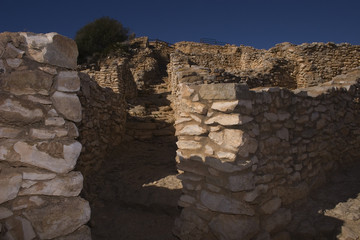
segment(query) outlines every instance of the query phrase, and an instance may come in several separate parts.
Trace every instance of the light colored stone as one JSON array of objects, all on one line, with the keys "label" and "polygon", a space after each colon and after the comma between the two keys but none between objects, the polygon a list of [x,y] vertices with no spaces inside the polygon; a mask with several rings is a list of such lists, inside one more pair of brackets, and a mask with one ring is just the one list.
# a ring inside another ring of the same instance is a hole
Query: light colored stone
[{"label": "light colored stone", "polygon": [[46,129],[37,129],[31,128],[29,132],[29,136],[34,139],[38,139],[45,140],[54,139],[56,135],[54,132],[54,131]]},{"label": "light colored stone", "polygon": [[50,118],[46,118],[45,121],[45,125],[48,126],[62,126],[66,123],[65,122],[64,118],[60,117],[48,117]]},{"label": "light colored stone", "polygon": [[27,53],[30,58],[36,61],[43,63],[48,63],[52,65],[74,69],[77,65],[77,58],[78,54],[77,47],[76,43],[72,40],[56,33],[39,34],[27,33],[21,33],[21,35],[25,37],[28,46]]},{"label": "light colored stone", "polygon": [[16,128],[4,127],[0,127],[0,138],[15,138],[23,131],[20,129]]},{"label": "light colored stone", "polygon": [[222,84],[205,84],[201,85],[199,90],[199,94],[202,99],[211,100],[235,100],[238,98],[239,94],[241,91],[246,92],[248,92],[248,87],[244,85],[240,85],[233,83],[224,83]]},{"label": "light colored stone", "polygon": [[234,101],[228,101],[214,102],[211,107],[212,109],[217,110],[223,112],[231,112],[238,106],[239,102],[240,101],[236,100]]},{"label": "light colored stone", "polygon": [[212,231],[217,237],[217,239],[222,240],[248,240],[255,236],[259,230],[259,220],[255,217],[242,216],[230,215],[219,214],[219,215],[212,219],[212,220],[209,224],[209,226]]},{"label": "light colored stone", "polygon": [[40,66],[39,69],[45,72],[50,74],[55,75],[57,74],[57,72],[56,68],[45,66]]},{"label": "light colored stone", "polygon": [[177,125],[182,123],[191,121],[193,119],[191,118],[179,118],[175,121],[174,125]]},{"label": "light colored stone", "polygon": [[51,96],[51,98],[53,102],[54,106],[58,113],[63,114],[64,118],[75,122],[80,122],[82,117],[81,108],[81,104],[76,94],[66,93],[65,93],[57,91]]},{"label": "light colored stone", "polygon": [[14,213],[10,210],[4,207],[1,207],[0,205],[0,220],[5,219],[12,216],[13,214]]},{"label": "light colored stone", "polygon": [[2,169],[0,172],[0,204],[13,199],[17,197],[21,185],[22,179],[22,175],[19,173],[7,170],[8,169]]},{"label": "light colored stone", "polygon": [[26,180],[32,180],[37,181],[48,180],[52,179],[56,177],[56,174],[51,172],[44,171],[27,168],[25,169],[21,169],[22,173],[22,178]]},{"label": "light colored stone", "polygon": [[275,212],[275,211],[281,207],[281,202],[282,202],[280,198],[276,197],[272,199],[263,204],[262,203],[261,210],[266,214],[271,214]]},{"label": "light colored stone", "polygon": [[214,152],[213,148],[211,146],[207,145],[205,147],[205,154],[210,155],[212,155]]},{"label": "light colored stone", "polygon": [[216,151],[216,156],[224,161],[231,162],[235,161],[236,157],[236,154],[230,152]]},{"label": "light colored stone", "polygon": [[188,135],[192,136],[196,135],[200,135],[204,134],[208,132],[206,128],[203,127],[196,124],[189,124],[191,125],[186,125],[177,132],[177,135]]},{"label": "light colored stone", "polygon": [[23,214],[31,223],[37,233],[41,239],[50,239],[66,235],[72,233],[80,227],[88,222],[90,218],[90,207],[88,202],[78,197],[62,198],[55,197],[57,198],[49,198],[47,204],[38,208],[26,209]]},{"label": "light colored stone", "polygon": [[31,123],[40,121],[44,115],[42,109],[38,108],[34,105],[27,103],[21,102],[17,100],[10,98],[5,99],[0,96],[0,117],[7,120],[8,121],[12,121],[27,123]]},{"label": "light colored stone", "polygon": [[200,142],[189,140],[178,140],[180,141],[176,141],[178,142],[176,143],[179,149],[189,150],[193,150],[200,149],[202,146]]},{"label": "light colored stone", "polygon": [[20,66],[23,61],[22,59],[14,58],[12,59],[7,59],[6,61],[9,66],[13,68],[16,68]]},{"label": "light colored stone", "polygon": [[61,237],[53,239],[54,240],[91,240],[91,231],[89,227],[85,225],[83,226],[82,226],[74,232],[68,235]]},{"label": "light colored stone", "polygon": [[255,187],[255,183],[254,176],[252,172],[249,173],[233,175],[228,177],[228,185],[225,187],[234,192],[253,190]]},{"label": "light colored stone", "polygon": [[200,114],[206,114],[207,110],[206,106],[203,104],[199,102],[193,102],[189,100],[185,99],[182,99],[181,102],[190,112],[192,112]]},{"label": "light colored stone", "polygon": [[58,75],[55,80],[55,88],[57,91],[66,92],[76,92],[80,90],[80,79],[77,72],[75,71],[60,71]]},{"label": "light colored stone", "polygon": [[28,188],[36,184],[37,182],[38,181],[28,180],[23,180],[21,186],[21,188]]},{"label": "light colored stone", "polygon": [[11,239],[18,240],[16,239],[26,240],[30,240],[35,239],[36,235],[30,222],[26,219],[19,216],[16,216],[16,217],[8,219],[5,223],[7,230],[8,230],[5,236],[5,239]]},{"label": "light colored stone", "polygon": [[43,195],[64,196],[69,197],[74,196],[78,196],[82,190],[83,184],[83,175],[79,172],[71,172],[62,176],[58,176],[50,180],[44,181],[39,182],[33,185],[28,188],[24,188],[20,190],[19,195]]},{"label": "light colored stone", "polygon": [[205,121],[205,124],[209,124],[208,125],[212,124],[217,123],[221,125],[225,126],[242,125],[249,122],[253,120],[253,118],[248,116],[243,116],[239,114],[219,114]]},{"label": "light colored stone", "polygon": [[239,147],[245,144],[245,141],[244,136],[246,136],[243,131],[235,129],[224,129],[223,131],[215,132],[210,132],[208,136],[214,142],[227,150],[236,151],[240,148]]},{"label": "light colored stone", "polygon": [[220,194],[214,193],[204,190],[202,190],[200,195],[200,199],[203,205],[210,209],[210,210],[223,213],[234,214],[242,214],[244,215],[253,216],[255,213],[251,206],[245,203],[239,201],[227,196]]},{"label": "light colored stone", "polygon": [[57,138],[58,137],[64,137],[68,135],[68,130],[63,128],[56,128],[53,130]]},{"label": "light colored stone", "polygon": [[52,101],[50,99],[43,96],[41,97],[32,95],[28,95],[27,97],[26,95],[26,99],[35,103],[39,103],[45,105],[51,105],[52,103]]},{"label": "light colored stone", "polygon": [[28,164],[42,168],[58,173],[66,173],[72,170],[76,163],[77,159],[80,154],[82,146],[79,142],[74,142],[68,145],[63,145],[63,152],[64,158],[56,158],[51,156],[45,152],[39,151],[36,145],[33,146],[19,140],[14,146],[14,150],[20,155],[20,161]]}]

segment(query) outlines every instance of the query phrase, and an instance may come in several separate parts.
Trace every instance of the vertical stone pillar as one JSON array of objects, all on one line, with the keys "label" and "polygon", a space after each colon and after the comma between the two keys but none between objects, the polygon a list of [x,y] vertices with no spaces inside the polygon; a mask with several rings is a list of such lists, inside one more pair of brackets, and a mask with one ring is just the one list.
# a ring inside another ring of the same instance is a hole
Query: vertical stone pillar
[{"label": "vertical stone pillar", "polygon": [[78,196],[83,186],[83,175],[79,172],[73,171],[82,148],[81,144],[75,140],[78,136],[78,131],[75,123],[81,121],[81,105],[76,93],[80,87],[80,80],[75,70],[78,52],[74,41],[55,33],[42,34],[22,33],[1,33],[0,38],[0,236],[6,239],[91,239],[90,230],[85,224],[90,220],[90,210],[89,203]]}]

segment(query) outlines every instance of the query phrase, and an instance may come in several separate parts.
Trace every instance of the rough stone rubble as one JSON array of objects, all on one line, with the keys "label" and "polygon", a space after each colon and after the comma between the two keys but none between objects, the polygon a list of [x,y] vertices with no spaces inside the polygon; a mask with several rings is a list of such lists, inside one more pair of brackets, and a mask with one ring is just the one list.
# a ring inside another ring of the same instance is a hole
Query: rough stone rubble
[{"label": "rough stone rubble", "polygon": [[73,171],[82,148],[81,144],[75,140],[79,135],[76,123],[82,120],[81,105],[76,93],[80,88],[80,81],[77,71],[75,71],[78,54],[76,44],[71,40],[55,33],[43,34],[21,33],[1,33],[0,38],[0,239],[7,239],[27,240],[36,239],[91,239],[90,229],[85,225],[90,220],[90,207],[87,201],[79,197],[83,184],[83,177],[81,172]]}]

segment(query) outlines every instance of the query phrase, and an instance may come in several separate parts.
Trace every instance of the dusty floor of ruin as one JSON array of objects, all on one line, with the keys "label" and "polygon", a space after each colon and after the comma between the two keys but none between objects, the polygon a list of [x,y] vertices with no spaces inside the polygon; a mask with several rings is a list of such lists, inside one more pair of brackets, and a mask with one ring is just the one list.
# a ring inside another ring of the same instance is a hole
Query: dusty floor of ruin
[{"label": "dusty floor of ruin", "polygon": [[166,239],[170,240],[176,238],[172,236],[172,228],[175,218],[180,212],[176,205],[181,192],[179,182],[176,178],[175,162],[174,159],[175,147],[173,142],[165,143],[158,139],[159,141],[144,142],[140,141],[135,141],[129,142],[109,155],[107,163],[102,170],[98,173],[96,177],[101,184],[94,183],[92,191],[97,194],[98,198],[91,203],[92,211],[92,218],[91,223],[93,239],[141,239],[156,240]]}]

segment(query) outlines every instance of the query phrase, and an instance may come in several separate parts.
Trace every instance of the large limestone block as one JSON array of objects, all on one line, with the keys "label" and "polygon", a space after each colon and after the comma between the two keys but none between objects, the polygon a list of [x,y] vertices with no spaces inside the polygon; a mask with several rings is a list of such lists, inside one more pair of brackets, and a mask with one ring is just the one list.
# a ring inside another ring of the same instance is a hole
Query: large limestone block
[{"label": "large limestone block", "polygon": [[57,91],[66,92],[76,92],[80,90],[80,79],[77,72],[75,71],[62,71],[61,73],[60,71],[57,77],[56,76],[55,87]]},{"label": "large limestone block", "polygon": [[22,36],[24,36],[28,47],[27,51],[27,55],[32,59],[39,62],[43,63],[47,63],[52,65],[74,69],[77,65],[77,60],[78,52],[76,43],[72,40],[56,33],[39,34],[29,33],[21,33]]},{"label": "large limestone block", "polygon": [[9,76],[4,79],[4,89],[8,90],[12,93],[16,95],[35,94],[48,95],[53,82],[51,75],[38,70],[26,70],[22,71],[16,71],[12,72]]},{"label": "large limestone block", "polygon": [[202,190],[200,195],[200,199],[203,205],[213,211],[230,214],[241,214],[245,215],[252,216],[256,213],[255,212],[251,207],[251,206],[245,203],[244,203],[225,195],[214,193],[204,190]]},{"label": "large limestone block", "polygon": [[44,114],[43,110],[39,106],[28,101],[27,102],[17,99],[10,95],[3,93],[0,96],[0,118],[13,123],[25,123],[25,124],[37,122],[43,118]]},{"label": "large limestone block", "polygon": [[78,196],[82,190],[83,184],[83,175],[79,172],[71,172],[66,175],[57,177],[51,180],[38,182],[28,188],[24,188],[20,190],[19,195],[45,195],[62,196],[69,197],[74,196]]},{"label": "large limestone block", "polygon": [[231,129],[225,129],[225,130],[217,132],[212,132],[208,135],[211,140],[217,144],[228,150],[237,151],[239,147],[245,144],[245,142],[247,134],[244,134],[243,130]]},{"label": "large limestone block", "polygon": [[17,128],[4,127],[0,127],[0,138],[16,138],[22,131],[21,129]]},{"label": "large limestone block", "polygon": [[34,166],[52,171],[58,173],[66,173],[72,170],[75,166],[77,159],[81,152],[82,146],[79,142],[75,141],[69,144],[60,144],[61,149],[55,150],[63,153],[63,158],[51,156],[49,153],[39,150],[40,145],[30,145],[25,142],[20,141],[14,144],[14,148],[15,152],[19,154],[21,159],[17,160]]},{"label": "large limestone block", "polygon": [[258,219],[254,217],[242,216],[220,214],[214,218],[209,224],[211,231],[216,235],[218,239],[223,240],[248,240],[255,236],[259,230],[259,223]]},{"label": "large limestone block", "polygon": [[179,149],[188,150],[193,150],[200,149],[202,146],[203,145],[199,142],[191,140],[178,140],[180,141],[176,141],[178,142],[176,143]]},{"label": "large limestone block", "polygon": [[80,122],[82,117],[81,106],[80,100],[79,99],[76,94],[66,93],[56,91],[51,97],[52,100],[55,108],[58,113],[62,114],[64,118],[75,122]]},{"label": "large limestone block", "polygon": [[190,135],[194,136],[197,135],[201,135],[207,133],[207,129],[203,127],[196,124],[188,124],[190,125],[185,125],[181,130],[177,131],[176,135]]},{"label": "large limestone block", "polygon": [[248,116],[244,116],[239,114],[219,114],[205,121],[205,124],[212,124],[217,123],[221,125],[226,126],[241,125],[249,122],[253,120],[253,118]]},{"label": "large limestone block", "polygon": [[226,101],[214,102],[211,107],[212,109],[217,110],[223,112],[231,112],[238,106],[239,102],[240,101],[236,100],[234,101]]},{"label": "large limestone block", "polygon": [[22,172],[22,176],[24,180],[40,181],[45,180],[49,180],[54,179],[57,175],[54,173],[46,171],[33,169],[31,168],[22,168],[18,170]]},{"label": "large limestone block", "polygon": [[249,95],[249,90],[247,86],[233,83],[225,83],[221,84],[204,84],[200,86],[199,92],[200,96],[202,99],[211,100],[236,100],[240,95],[243,98]]},{"label": "large limestone block", "polygon": [[90,207],[88,202],[83,199],[79,197],[63,198],[55,197],[57,198],[46,198],[46,203],[37,208],[26,209],[23,214],[30,221],[36,232],[39,235],[40,239],[51,239],[69,234],[74,232],[80,227],[88,222],[90,218]]},{"label": "large limestone block", "polygon": [[22,175],[19,173],[11,171],[7,169],[1,169],[0,172],[0,204],[13,199],[17,197],[21,185],[22,179]]}]

